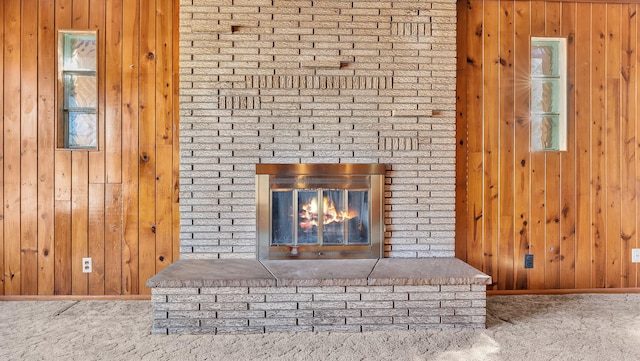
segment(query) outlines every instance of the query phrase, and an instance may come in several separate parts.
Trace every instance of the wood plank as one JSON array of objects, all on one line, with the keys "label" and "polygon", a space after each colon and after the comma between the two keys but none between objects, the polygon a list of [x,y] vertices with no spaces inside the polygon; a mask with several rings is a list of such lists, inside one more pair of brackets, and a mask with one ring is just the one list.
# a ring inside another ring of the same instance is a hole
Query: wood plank
[{"label": "wood plank", "polygon": [[[0,296],[5,294],[5,268],[4,264],[5,256],[4,219],[5,219],[4,208],[4,190],[0,194],[0,273]],[[4,89],[4,68],[5,30],[4,26],[0,26],[0,50],[3,56],[0,56],[0,84],[3,84],[3,91]],[[0,18],[3,24],[5,23],[5,3],[0,1]],[[4,155],[0,159],[0,167],[3,171],[0,174],[0,181],[4,187]],[[0,96],[0,114],[4,114],[4,90]],[[3,126],[3,131],[0,137],[0,149],[4,152],[4,124]]]},{"label": "wood plank", "polygon": [[[157,2],[156,21],[156,96],[156,116],[155,137],[156,147],[155,151],[157,159],[173,160],[173,112],[174,108],[173,98],[173,2],[169,0],[161,0]],[[172,161],[164,161],[156,163],[156,229],[155,272],[158,272],[173,262],[173,201],[173,174],[174,166]]]},{"label": "wood plank", "polygon": [[620,35],[621,7],[618,3],[614,5],[608,4],[606,11],[607,15],[606,46],[606,90],[605,153],[606,188],[605,186],[606,212],[605,218],[606,232],[606,287],[621,287],[621,266],[620,262],[621,252],[621,245],[620,228],[621,224],[620,173],[620,145],[621,141],[620,126],[620,73],[621,65],[620,58],[621,46]]},{"label": "wood plank", "polygon": [[[540,289],[544,288],[545,280],[545,256],[546,252],[545,245],[545,233],[546,195],[545,152],[531,152],[531,169],[530,200],[531,224],[530,253],[534,255],[534,267],[529,270],[529,289]],[[531,5],[531,36],[545,36],[545,2],[535,1]]]},{"label": "wood plank", "polygon": [[123,217],[122,210],[122,184],[105,184],[105,227],[106,231],[105,238],[105,294],[110,295],[118,295],[122,294],[122,286],[121,282],[122,278],[122,221]]},{"label": "wood plank", "polygon": [[[172,247],[173,227],[173,219],[172,215],[173,205],[173,183],[172,179],[173,173],[173,162],[169,161],[158,162],[156,175],[157,183],[156,197],[155,202],[157,211],[155,229],[156,242],[155,247],[155,273],[159,272],[173,262],[173,251]],[[173,147],[170,143],[169,145],[156,145],[156,151],[157,159],[165,159],[169,160],[173,159]]]},{"label": "wood plank", "polygon": [[21,294],[34,295],[38,293],[38,177],[38,106],[38,38],[38,16],[30,16],[29,11],[37,10],[37,0],[23,0],[21,3],[23,12],[21,16],[21,56],[20,77],[21,87],[20,106],[21,110],[20,119],[20,194],[21,200],[20,211],[21,271]]},{"label": "wood plank", "polygon": [[497,150],[499,146],[499,113],[500,105],[499,72],[499,8],[498,2],[485,2],[484,11],[484,81],[483,85],[484,101],[484,152],[484,184],[483,188],[484,196],[483,214],[493,216],[484,218],[484,252],[486,273],[497,279],[498,265],[498,244],[499,230],[498,217],[493,217],[499,213],[498,193],[499,187],[499,155]]},{"label": "wood plank", "polygon": [[[640,213],[640,152],[636,151],[635,154],[635,190],[636,198],[635,196],[636,208],[635,227],[636,233],[635,244],[629,245],[635,248],[640,248],[640,217],[638,216]],[[630,286],[640,287],[640,264],[636,263],[631,266],[632,277],[630,280]],[[637,144],[640,139],[640,112],[637,106],[633,117],[634,117],[636,141]],[[638,70],[639,62],[637,58],[635,58],[635,67],[631,73],[636,75],[633,78],[637,87],[640,83],[640,78]],[[638,48],[638,44],[640,41],[640,22],[636,20],[636,49],[634,54],[637,54]],[[636,105],[640,101],[640,92],[636,87],[635,101]],[[640,6],[636,5],[632,10],[637,15],[638,11],[640,11]],[[635,277],[635,284],[633,281],[633,277]]]},{"label": "wood plank", "polygon": [[106,148],[113,146],[105,141],[105,89],[106,79],[105,74],[106,62],[105,49],[103,45],[105,42],[105,16],[106,12],[105,5],[105,0],[83,0],[89,2],[89,29],[94,30],[98,30],[97,35],[98,44],[97,59],[97,75],[99,80],[97,85],[98,99],[97,105],[98,147],[96,151],[89,152],[89,183],[96,184],[104,184],[106,176],[105,173],[105,166]]},{"label": "wood plank", "polygon": [[55,200],[55,230],[54,239],[55,251],[54,255],[55,261],[55,270],[54,281],[55,279],[54,291],[55,295],[71,295],[72,291],[71,283],[72,275],[71,258],[72,260],[71,245],[71,201],[65,200]]},{"label": "wood plank", "polygon": [[457,2],[457,10],[458,18],[456,38],[457,46],[457,70],[456,87],[458,95],[456,99],[456,141],[457,145],[456,156],[456,189],[455,218],[456,222],[455,235],[455,256],[465,262],[467,258],[467,217],[468,213],[467,200],[467,160],[468,156],[467,137],[467,100],[467,67],[468,49],[467,39],[469,32],[468,28],[467,9],[467,2]]},{"label": "wood plank", "polygon": [[156,41],[156,16],[155,1],[147,0],[140,0],[140,89],[139,96],[140,120],[139,143],[140,154],[139,175],[140,226],[139,233],[139,286],[140,294],[146,294],[150,292],[145,285],[147,280],[155,274],[156,237],[155,233],[157,225],[156,214],[156,167],[157,163],[156,150],[156,63],[157,56]]},{"label": "wood plank", "polygon": [[105,277],[107,264],[105,261],[105,184],[89,184],[88,195],[89,202],[88,247],[88,255],[92,260],[92,272],[88,274],[88,295],[105,295]]},{"label": "wood plank", "polygon": [[107,0],[106,7],[105,46],[105,55],[106,60],[104,81],[105,85],[105,107],[104,136],[106,182],[115,184],[122,183],[122,114],[121,110],[122,102],[122,74],[123,70],[122,53],[123,0]]},{"label": "wood plank", "polygon": [[599,4],[593,4],[592,8],[591,81],[591,102],[592,130],[591,142],[592,154],[592,176],[591,180],[592,220],[591,236],[592,242],[592,278],[591,287],[600,288],[605,287],[606,264],[605,213],[606,208],[605,193],[605,165],[604,161],[605,143],[604,133],[606,104],[604,91],[605,87],[605,72],[606,56],[605,51],[606,29],[606,6]]},{"label": "wood plank", "polygon": [[139,87],[139,22],[140,10],[138,1],[127,2],[123,22],[123,58],[122,117],[123,127],[122,131],[123,177],[123,213],[124,219],[122,265],[122,279],[123,295],[138,294],[139,286],[138,268],[139,216],[138,163],[139,155],[138,144],[139,122],[139,101],[138,97]]},{"label": "wood plank", "polygon": [[172,29],[173,23],[173,0],[157,0],[156,19],[155,43],[156,54],[155,58],[156,66],[156,117],[156,143],[159,145],[169,145],[173,143],[173,88],[172,84],[173,80],[173,33]]},{"label": "wood plank", "polygon": [[468,136],[467,140],[468,158],[468,187],[467,204],[469,214],[467,218],[467,235],[468,249],[466,261],[473,266],[484,271],[483,242],[484,238],[483,227],[483,168],[482,141],[483,117],[483,94],[481,85],[483,77],[482,71],[483,65],[483,0],[470,0],[468,4],[468,26],[469,32],[467,62],[468,84],[472,85],[467,88],[467,118],[479,120],[468,124]]},{"label": "wood plank", "polygon": [[575,252],[576,246],[575,234],[576,230],[576,143],[576,62],[576,5],[571,3],[562,4],[561,36],[567,38],[567,79],[568,83],[567,106],[567,151],[560,154],[561,169],[560,171],[562,176],[561,183],[560,252],[560,281],[559,288],[568,289],[575,288],[576,273],[575,268],[576,256]]},{"label": "wood plank", "polygon": [[[54,153],[55,161],[55,172],[54,179],[55,193],[54,197],[55,201],[55,214],[54,218],[55,226],[54,243],[55,247],[54,254],[55,261],[54,292],[57,295],[69,295],[72,293],[71,280],[72,276],[71,263],[71,186],[71,152],[64,150],[59,150]],[[72,0],[58,0],[55,4],[56,8],[55,17],[56,29],[70,29],[72,25]],[[57,133],[56,139],[62,135]]]},{"label": "wood plank", "polygon": [[514,98],[515,90],[514,55],[515,51],[514,36],[515,29],[514,18],[514,1],[502,1],[500,5],[499,29],[500,33],[499,88],[500,109],[499,124],[499,186],[498,190],[499,200],[499,235],[497,248],[498,270],[498,289],[514,289],[514,262],[515,236],[514,201],[515,143],[514,128],[515,118]]},{"label": "wood plank", "polygon": [[3,86],[4,94],[4,148],[3,152],[4,164],[4,251],[5,295],[16,295],[21,294],[21,262],[20,201],[20,169],[21,163],[20,159],[21,103],[20,96],[21,90],[20,78],[21,21],[19,0],[4,1],[5,9],[5,19],[4,26],[5,30],[4,53],[4,82]]},{"label": "wood plank", "polygon": [[516,163],[514,179],[514,191],[516,195],[514,201],[514,214],[516,218],[516,226],[517,232],[515,250],[515,263],[516,267],[515,284],[515,289],[528,289],[528,270],[524,269],[524,256],[530,252],[531,229],[530,222],[529,202],[531,171],[530,134],[530,92],[529,94],[530,84],[529,80],[531,51],[530,46],[530,4],[526,2],[515,2],[515,57],[514,70],[515,74],[527,74],[527,76],[517,76],[514,105],[516,110],[515,135],[516,142],[514,150],[514,156]]},{"label": "wood plank", "polygon": [[72,25],[73,29],[82,30],[89,29],[89,0],[71,1],[72,5]]},{"label": "wood plank", "polygon": [[54,215],[54,161],[56,112],[55,103],[55,83],[56,75],[55,62],[50,60],[56,58],[55,7],[51,1],[38,0],[38,7],[38,92],[38,203],[38,230],[37,235],[38,251],[38,295],[54,295],[54,287],[55,261],[54,254],[55,250],[54,239],[55,230]]},{"label": "wood plank", "polygon": [[637,47],[637,20],[636,5],[626,5],[622,7],[620,30],[621,28],[621,69],[622,73],[621,86],[621,158],[621,228],[620,232],[621,240],[621,272],[622,278],[620,287],[636,287],[636,276],[635,267],[631,262],[631,249],[635,247],[637,242],[637,231],[636,227],[637,211],[637,202],[635,181],[636,177],[636,128],[637,120],[636,115],[637,107],[636,103],[637,95],[636,65],[637,59],[636,55]]},{"label": "wood plank", "polygon": [[581,45],[576,47],[576,74],[581,74],[575,78],[576,93],[575,97],[576,139],[576,206],[576,288],[591,288],[592,251],[591,238],[591,164],[592,154],[590,137],[591,137],[590,115],[591,83],[590,77],[591,33],[591,4],[577,4],[577,18],[575,38],[575,43]]},{"label": "wood plank", "polygon": [[82,272],[82,258],[88,257],[89,202],[88,187],[89,189],[88,178],[89,167],[88,164],[88,152],[84,151],[72,152],[72,190],[73,188],[71,207],[71,263],[72,277],[71,282],[73,295],[84,295],[88,294],[88,274]]},{"label": "wood plank", "polygon": [[179,74],[179,66],[180,50],[179,35],[180,31],[179,27],[180,5],[178,2],[174,2],[173,17],[173,73],[173,121],[173,158],[173,194],[172,199],[173,207],[172,211],[173,225],[173,232],[172,236],[173,248],[173,258],[174,262],[179,259],[180,251],[180,242],[179,238],[180,234],[180,189],[179,185],[180,173],[180,145],[179,130],[180,112],[179,91],[180,87]]},{"label": "wood plank", "polygon": [[[561,276],[560,269],[560,184],[561,180],[560,171],[560,152],[545,152],[545,193],[546,197],[545,204],[545,223],[544,227],[545,239],[544,253],[545,261],[545,288],[559,288]],[[552,37],[556,37],[560,36],[561,25],[560,4],[547,2],[545,8],[545,36]]]}]

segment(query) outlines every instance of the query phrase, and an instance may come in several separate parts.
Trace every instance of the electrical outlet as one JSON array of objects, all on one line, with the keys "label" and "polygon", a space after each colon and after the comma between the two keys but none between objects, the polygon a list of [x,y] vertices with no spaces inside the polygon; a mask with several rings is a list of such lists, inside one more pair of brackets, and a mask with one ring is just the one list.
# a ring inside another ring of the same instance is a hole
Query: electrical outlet
[{"label": "electrical outlet", "polygon": [[91,273],[92,271],[92,258],[83,258],[82,261],[82,272],[85,273]]},{"label": "electrical outlet", "polygon": [[524,267],[525,269],[529,269],[534,267],[534,259],[533,254],[525,254],[524,261]]},{"label": "electrical outlet", "polygon": [[632,251],[632,262],[635,263],[640,263],[640,248],[633,248]]}]

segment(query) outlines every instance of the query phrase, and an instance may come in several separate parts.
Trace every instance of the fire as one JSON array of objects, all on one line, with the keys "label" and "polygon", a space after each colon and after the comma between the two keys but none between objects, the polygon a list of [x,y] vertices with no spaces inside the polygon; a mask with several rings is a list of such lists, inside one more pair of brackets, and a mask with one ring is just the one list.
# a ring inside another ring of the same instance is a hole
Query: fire
[{"label": "fire", "polygon": [[[332,223],[343,222],[353,218],[356,216],[355,212],[338,211],[335,206],[335,203],[328,197],[324,197],[322,209],[323,211],[323,226]],[[309,228],[318,225],[318,212],[319,212],[317,199],[314,196],[309,203],[302,205],[300,213],[300,226],[304,228]]]}]

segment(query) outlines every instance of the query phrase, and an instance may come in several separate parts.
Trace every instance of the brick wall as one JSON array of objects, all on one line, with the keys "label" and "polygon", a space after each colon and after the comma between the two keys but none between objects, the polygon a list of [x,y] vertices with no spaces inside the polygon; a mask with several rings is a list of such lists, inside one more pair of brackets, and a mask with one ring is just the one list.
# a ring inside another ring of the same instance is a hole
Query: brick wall
[{"label": "brick wall", "polygon": [[163,334],[186,333],[190,334],[205,333],[258,333],[278,331],[350,331],[355,332],[377,330],[459,327],[484,328],[486,320],[486,285],[465,285],[377,286],[277,287],[229,287],[153,288],[152,300],[154,305],[152,332]]},{"label": "brick wall", "polygon": [[255,163],[387,163],[385,257],[450,257],[454,256],[455,142],[456,4],[454,0],[333,1],[289,0],[181,0],[180,28],[181,196],[181,258],[255,258]]}]

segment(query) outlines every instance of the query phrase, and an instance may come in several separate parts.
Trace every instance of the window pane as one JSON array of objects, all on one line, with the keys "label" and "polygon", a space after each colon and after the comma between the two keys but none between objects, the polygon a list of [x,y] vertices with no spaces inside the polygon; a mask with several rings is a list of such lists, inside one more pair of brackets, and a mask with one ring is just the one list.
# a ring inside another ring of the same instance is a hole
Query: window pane
[{"label": "window pane", "polygon": [[97,62],[96,59],[96,34],[94,33],[82,34],[71,33],[67,34],[64,34],[64,48],[63,61],[65,70],[86,70],[95,71]]},{"label": "window pane", "polygon": [[96,115],[93,113],[69,112],[68,119],[68,148],[89,147],[97,147],[97,132]]},{"label": "window pane", "polygon": [[558,103],[560,98],[559,91],[559,79],[533,79],[531,82],[531,111],[534,113],[559,113],[559,105]]},{"label": "window pane", "polygon": [[96,82],[97,80],[95,76],[89,75],[65,74],[65,109],[82,108],[96,108],[96,104],[97,96],[96,92],[97,86]]}]

